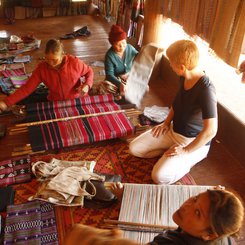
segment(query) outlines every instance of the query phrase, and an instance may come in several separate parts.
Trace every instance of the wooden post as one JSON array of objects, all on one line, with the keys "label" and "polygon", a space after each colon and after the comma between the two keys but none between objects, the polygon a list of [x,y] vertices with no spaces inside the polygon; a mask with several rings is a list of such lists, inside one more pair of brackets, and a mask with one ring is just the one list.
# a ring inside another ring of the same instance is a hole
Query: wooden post
[{"label": "wooden post", "polygon": [[147,43],[153,42],[157,44],[160,44],[160,35],[161,25],[163,20],[163,16],[161,12],[161,0],[145,0],[144,11],[144,26],[143,45],[149,44]]}]

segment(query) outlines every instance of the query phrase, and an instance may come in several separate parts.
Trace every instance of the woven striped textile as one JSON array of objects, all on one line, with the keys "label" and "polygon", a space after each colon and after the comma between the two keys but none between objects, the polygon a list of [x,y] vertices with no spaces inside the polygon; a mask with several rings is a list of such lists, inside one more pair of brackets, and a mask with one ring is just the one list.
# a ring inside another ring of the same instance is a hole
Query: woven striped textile
[{"label": "woven striped textile", "polygon": [[38,201],[33,201],[25,203],[16,205],[8,205],[7,210],[6,223],[4,237],[4,244],[23,244],[34,245],[47,244],[54,245],[59,244],[58,239],[54,209],[52,204]]},{"label": "woven striped textile", "polygon": [[16,69],[6,69],[1,71],[1,72],[5,77],[18,76],[25,75],[25,73],[24,68],[18,68]]},{"label": "woven striped textile", "polygon": [[0,77],[0,87],[3,93],[7,94],[11,94],[14,90],[15,91],[14,85],[13,84],[10,78]]},{"label": "woven striped textile", "polygon": [[[104,95],[88,96],[72,100],[53,102],[43,102],[28,106],[27,109],[28,114],[27,119],[28,122],[37,121],[43,121],[61,118],[67,118],[82,115],[88,115],[88,117],[62,121],[51,122],[39,125],[29,126],[28,128],[32,149],[34,151],[50,150],[87,143],[89,143],[122,137],[132,134],[134,131],[134,126],[129,120],[123,112],[117,112],[121,107],[114,102],[114,97],[109,94]],[[111,112],[110,114],[91,116],[91,114],[103,113],[104,112]]]},{"label": "woven striped textile", "polygon": [[31,180],[30,160],[30,158],[27,154],[26,156],[16,157],[9,159],[1,161],[0,162],[0,187],[4,186],[8,186],[8,185],[21,183],[26,182]]}]

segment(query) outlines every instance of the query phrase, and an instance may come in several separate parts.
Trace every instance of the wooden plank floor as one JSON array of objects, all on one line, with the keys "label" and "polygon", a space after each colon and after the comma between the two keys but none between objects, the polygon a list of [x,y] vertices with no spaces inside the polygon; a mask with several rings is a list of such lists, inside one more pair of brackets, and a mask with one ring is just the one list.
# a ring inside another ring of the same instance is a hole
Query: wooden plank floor
[{"label": "wooden plank floor", "polygon": [[[10,34],[19,36],[31,33],[37,38],[42,40],[42,44],[40,49],[29,53],[32,57],[32,62],[26,65],[27,72],[31,72],[44,55],[43,53],[46,41],[51,38],[57,38],[80,28],[86,25],[91,32],[91,36],[87,37],[82,37],[75,39],[64,40],[63,42],[66,52],[81,57],[88,65],[95,61],[103,61],[106,50],[111,46],[107,40],[110,27],[106,21],[97,16],[70,16],[66,17],[55,17],[26,20],[17,20],[14,25],[1,25],[1,30],[5,30]],[[233,189],[239,193],[245,200],[245,166],[232,156],[222,143],[216,138],[213,142],[208,158],[202,161],[191,170],[191,174],[194,178],[197,184],[204,185],[216,185],[220,184]],[[150,106],[156,104],[160,106],[165,106],[170,104],[173,98],[176,88],[171,82],[166,74],[164,81],[160,80],[151,81],[150,90],[144,99],[143,106]],[[27,136],[20,137],[13,137],[12,142],[5,139],[0,139],[0,150],[1,154],[0,158],[4,159],[10,156],[13,145],[27,143],[28,141]],[[102,80],[104,76],[100,75],[101,67],[93,67],[95,74],[95,83]],[[242,237],[236,242],[240,245],[245,244],[245,227],[242,232]],[[12,121],[8,117],[6,120]]]}]

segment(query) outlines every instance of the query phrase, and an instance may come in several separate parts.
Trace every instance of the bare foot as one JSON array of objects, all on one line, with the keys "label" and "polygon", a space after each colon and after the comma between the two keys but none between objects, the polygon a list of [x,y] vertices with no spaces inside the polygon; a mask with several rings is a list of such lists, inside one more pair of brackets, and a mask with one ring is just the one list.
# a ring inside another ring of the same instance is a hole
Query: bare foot
[{"label": "bare foot", "polygon": [[120,182],[115,182],[117,183],[112,183],[111,188],[110,186],[111,192],[119,199],[117,200],[121,200],[123,195],[123,189],[124,191],[123,186],[124,185]]}]

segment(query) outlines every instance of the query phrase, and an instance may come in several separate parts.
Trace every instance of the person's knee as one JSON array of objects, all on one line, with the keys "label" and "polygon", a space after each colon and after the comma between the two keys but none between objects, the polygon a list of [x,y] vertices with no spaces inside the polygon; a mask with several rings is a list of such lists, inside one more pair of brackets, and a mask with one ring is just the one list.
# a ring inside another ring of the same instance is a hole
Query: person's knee
[{"label": "person's knee", "polygon": [[140,158],[144,157],[144,154],[138,150],[138,146],[137,148],[132,142],[129,144],[129,154],[134,155],[132,156],[140,157]]},{"label": "person's knee", "polygon": [[129,153],[134,156],[141,158],[151,158],[159,156],[163,154],[164,150],[162,149],[158,149],[148,150],[141,147],[139,146],[141,145],[135,144],[133,143],[135,142],[131,142],[129,145]]},{"label": "person's knee", "polygon": [[131,142],[129,145],[129,154],[134,155],[134,148]]},{"label": "person's knee", "polygon": [[165,174],[159,171],[155,171],[153,170],[151,174],[151,177],[154,183],[157,184],[168,185],[174,183],[175,181],[174,175],[169,174]]}]

